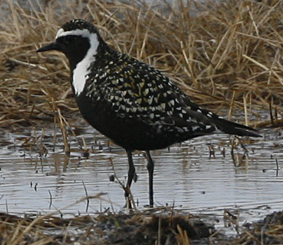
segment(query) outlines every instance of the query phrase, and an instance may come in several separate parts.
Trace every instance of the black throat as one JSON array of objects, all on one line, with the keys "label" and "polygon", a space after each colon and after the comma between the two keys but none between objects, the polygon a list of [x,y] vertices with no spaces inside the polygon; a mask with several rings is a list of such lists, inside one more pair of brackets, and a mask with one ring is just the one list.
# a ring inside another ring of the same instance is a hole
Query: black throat
[{"label": "black throat", "polygon": [[64,52],[67,57],[69,61],[71,72],[75,69],[78,63],[81,62],[86,55],[90,47],[90,44],[88,39],[86,38],[81,38],[78,44],[68,48],[69,49]]}]

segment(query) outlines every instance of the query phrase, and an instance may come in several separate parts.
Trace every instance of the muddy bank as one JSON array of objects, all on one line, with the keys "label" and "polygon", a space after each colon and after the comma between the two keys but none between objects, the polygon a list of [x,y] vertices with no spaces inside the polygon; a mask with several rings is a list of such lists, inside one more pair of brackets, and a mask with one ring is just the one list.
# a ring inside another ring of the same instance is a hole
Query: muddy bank
[{"label": "muddy bank", "polygon": [[70,219],[64,219],[47,215],[34,217],[30,216],[22,217],[0,213],[0,229],[1,233],[0,238],[1,244],[38,244],[42,245],[49,244],[99,244],[103,245],[118,244],[128,245],[135,244],[145,245],[156,244],[178,244],[187,245],[222,244],[232,245],[247,244],[282,244],[283,214],[279,212],[268,215],[263,220],[251,223],[247,223],[243,226],[238,225],[237,218],[226,212],[227,223],[239,234],[232,236],[225,235],[222,230],[216,230],[213,224],[207,223],[205,217],[202,218],[195,216],[175,211],[168,208],[167,211],[161,209],[157,210],[145,211],[141,213],[127,214],[123,213],[119,214],[115,214],[108,212],[91,216],[83,216]]}]

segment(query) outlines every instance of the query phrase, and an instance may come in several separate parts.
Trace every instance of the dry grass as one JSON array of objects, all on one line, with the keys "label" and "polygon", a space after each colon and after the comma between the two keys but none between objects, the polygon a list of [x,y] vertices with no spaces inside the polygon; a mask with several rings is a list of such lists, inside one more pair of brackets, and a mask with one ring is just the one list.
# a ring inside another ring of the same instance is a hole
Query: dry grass
[{"label": "dry grass", "polygon": [[26,217],[22,218],[17,216],[0,213],[0,229],[1,233],[0,238],[1,244],[17,245],[20,244],[36,244],[40,245],[51,244],[82,244],[86,245],[95,244],[99,245],[116,244],[126,245],[137,244],[143,245],[156,244],[171,244],[190,245],[189,239],[207,241],[210,234],[214,232],[213,228],[196,219],[193,221],[189,215],[168,214],[154,215],[139,213],[130,215],[120,214],[114,214],[107,212],[94,217],[88,216],[83,216],[70,219],[64,219],[48,215],[35,217]]},{"label": "dry grass", "polygon": [[[0,41],[1,54],[0,59],[0,90],[1,98],[0,126],[4,127],[16,123],[31,125],[43,119],[58,122],[70,117],[77,109],[68,84],[68,65],[66,59],[59,53],[39,55],[34,52],[37,48],[54,39],[55,33],[62,24],[73,18],[83,18],[94,23],[101,31],[102,35],[110,45],[116,49],[127,53],[162,70],[184,89],[195,101],[216,112],[221,108],[230,108],[228,117],[232,117],[235,110],[245,112],[245,118],[242,123],[265,126],[282,124],[283,72],[281,53],[283,6],[282,1],[265,1],[259,2],[230,0],[217,4],[209,0],[204,4],[195,4],[202,11],[192,14],[192,2],[187,6],[178,1],[172,6],[164,2],[162,7],[156,4],[148,5],[141,1],[107,1],[73,1],[69,0],[55,1],[47,1],[39,6],[33,5],[31,1],[22,1],[26,4],[17,4],[9,0],[3,0],[1,4]],[[268,110],[270,115],[261,116],[263,110]]]},{"label": "dry grass", "polygon": [[282,219],[282,212],[273,213],[269,215],[263,220],[242,226],[238,225],[238,218],[227,211],[224,215],[227,223],[239,234],[235,237],[227,236],[220,230],[215,230],[213,226],[202,221],[205,217],[192,216],[167,207],[159,210],[154,210],[157,214],[151,214],[147,211],[128,215],[122,213],[118,214],[114,214],[108,211],[94,216],[87,215],[68,219],[61,218],[50,215],[39,215],[20,217],[8,214],[0,213],[0,243],[12,245],[27,244],[39,245],[56,244],[77,244],[88,245],[92,244],[103,245],[117,244],[126,245],[138,244],[142,245],[159,244],[193,245],[212,244],[241,245],[252,244],[260,245],[275,244],[282,244],[283,240],[282,235],[283,226]]}]

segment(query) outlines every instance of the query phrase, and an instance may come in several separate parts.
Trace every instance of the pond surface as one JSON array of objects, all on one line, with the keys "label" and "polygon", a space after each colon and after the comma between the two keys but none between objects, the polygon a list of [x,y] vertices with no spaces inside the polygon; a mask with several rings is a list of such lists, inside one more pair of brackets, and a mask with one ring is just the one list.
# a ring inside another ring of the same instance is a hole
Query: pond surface
[{"label": "pond surface", "polygon": [[[2,129],[0,133],[1,140],[0,159],[0,212],[19,213],[44,213],[58,210],[65,215],[74,215],[104,211],[108,209],[118,212],[123,209],[125,203],[123,189],[117,181],[109,181],[110,176],[114,174],[125,184],[128,169],[127,158],[124,150],[112,144],[105,138],[90,127],[86,127],[76,138],[70,135],[68,140],[73,151],[70,158],[66,157],[64,153],[61,133],[51,128],[39,129],[33,129],[29,128],[16,130],[12,133]],[[264,137],[249,142],[242,140],[249,153],[242,159],[245,152],[242,147],[238,146],[234,149],[234,163],[232,159],[230,141],[234,138],[224,135],[216,135],[199,138],[163,150],[153,151],[152,156],[155,161],[154,187],[155,203],[158,206],[174,205],[175,208],[194,213],[218,214],[223,215],[223,209],[241,211],[244,219],[249,215],[257,219],[273,211],[283,209],[283,189],[282,152],[283,138],[276,130],[270,129],[261,132]],[[146,166],[147,162],[142,152],[138,152],[133,155],[138,177],[137,182],[132,184],[132,190],[138,209],[143,209],[148,203],[148,178]],[[83,138],[86,143],[86,147],[91,150],[88,159],[78,144]],[[106,193],[99,198],[89,199],[89,204],[85,201],[76,202],[87,196],[94,196],[100,193]],[[58,137],[54,141],[54,134]],[[211,149],[214,153],[209,154]]]}]

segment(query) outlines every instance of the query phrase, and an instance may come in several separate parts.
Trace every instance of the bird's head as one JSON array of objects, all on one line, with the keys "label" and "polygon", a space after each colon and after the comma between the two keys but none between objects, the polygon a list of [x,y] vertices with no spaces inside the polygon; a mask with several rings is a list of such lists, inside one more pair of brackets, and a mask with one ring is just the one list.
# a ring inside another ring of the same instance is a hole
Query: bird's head
[{"label": "bird's head", "polygon": [[53,50],[59,51],[64,53],[68,58],[70,63],[71,69],[75,67],[78,63],[84,59],[86,55],[92,56],[96,55],[99,44],[103,42],[103,41],[98,32],[95,26],[89,22],[81,19],[74,19],[64,24],[58,31],[55,38],[54,42],[51,43],[38,49],[37,52],[43,52]]}]

